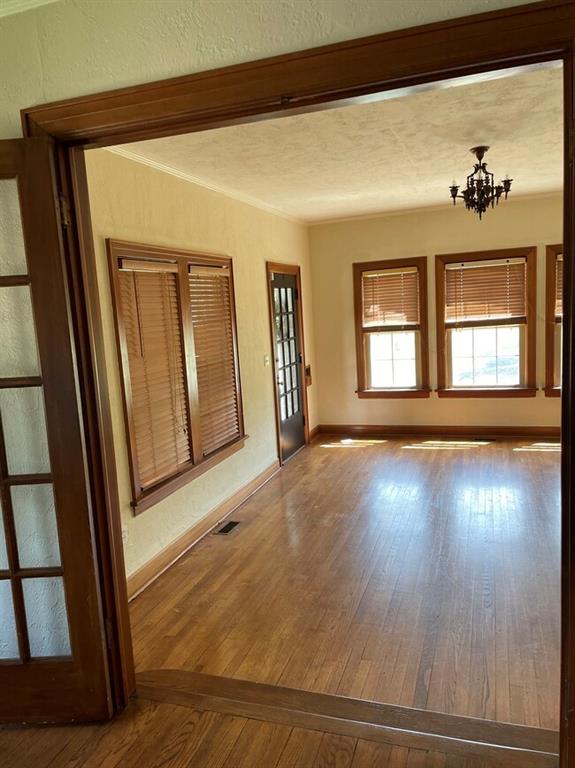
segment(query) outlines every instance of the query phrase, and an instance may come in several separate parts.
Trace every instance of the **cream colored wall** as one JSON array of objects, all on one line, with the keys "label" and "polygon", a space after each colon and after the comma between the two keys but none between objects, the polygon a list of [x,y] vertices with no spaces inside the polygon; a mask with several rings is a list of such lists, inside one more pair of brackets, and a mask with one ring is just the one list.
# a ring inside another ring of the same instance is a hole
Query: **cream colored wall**
[{"label": "cream colored wall", "polygon": [[366,35],[522,4],[524,0],[322,0],[142,0],[61,0],[46,6],[0,18],[0,138],[21,136],[19,112],[24,107],[195,72]]},{"label": "cream colored wall", "polygon": [[318,388],[318,418],[320,424],[437,425],[558,425],[560,420],[559,398],[547,398],[539,391],[536,398],[498,399],[440,399],[434,392],[429,399],[359,399],[355,393],[357,387],[353,306],[352,264],[356,262],[414,256],[427,256],[430,323],[430,367],[432,386],[436,387],[436,348],[434,254],[537,245],[538,250],[537,347],[537,384],[544,385],[544,295],[545,245],[562,242],[562,197],[556,196],[507,201],[481,221],[462,208],[446,208],[316,225],[310,228],[316,352],[316,381]]},{"label": "cream colored wall", "polygon": [[[125,549],[127,573],[132,573],[198,520],[273,463],[277,456],[272,368],[264,366],[264,356],[271,353],[265,261],[297,263],[301,266],[306,351],[307,360],[315,371],[314,347],[312,331],[312,303],[307,231],[304,226],[260,210],[170,175],[103,150],[95,150],[86,154],[104,332],[123,525],[127,528],[128,539]],[[131,496],[121,393],[105,247],[106,237],[226,254],[233,258],[240,366],[246,434],[250,435],[243,449],[137,517],[132,516],[129,504]],[[308,388],[311,427],[316,424],[316,384]]]}]

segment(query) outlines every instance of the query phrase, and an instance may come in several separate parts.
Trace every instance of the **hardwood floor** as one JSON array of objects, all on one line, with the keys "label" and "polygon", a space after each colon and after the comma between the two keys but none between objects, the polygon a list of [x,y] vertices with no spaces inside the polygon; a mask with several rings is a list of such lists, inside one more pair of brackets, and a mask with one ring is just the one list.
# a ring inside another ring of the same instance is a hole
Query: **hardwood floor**
[{"label": "hardwood floor", "polygon": [[92,726],[0,729],[0,768],[501,768],[501,763],[446,754],[441,752],[395,747],[370,741],[205,711],[201,712],[178,706],[135,700],[121,716],[111,723]]},{"label": "hardwood floor", "polygon": [[[138,670],[184,668],[208,674],[546,728],[559,728],[559,451],[527,441],[476,443],[415,440],[355,441],[322,438],[300,454],[232,516],[242,523],[228,536],[210,535],[131,604],[134,642]],[[320,739],[312,765],[371,765],[367,762],[349,762],[344,742]],[[389,765],[428,766],[428,757],[396,758],[395,753]],[[316,762],[327,749],[333,762]],[[275,725],[268,742],[281,740]]]}]

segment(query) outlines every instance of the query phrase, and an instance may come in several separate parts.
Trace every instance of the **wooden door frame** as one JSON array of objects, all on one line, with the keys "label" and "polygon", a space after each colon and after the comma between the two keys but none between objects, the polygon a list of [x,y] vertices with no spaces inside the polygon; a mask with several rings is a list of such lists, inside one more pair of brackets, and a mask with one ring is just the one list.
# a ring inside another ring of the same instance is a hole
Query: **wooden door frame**
[{"label": "wooden door frame", "polygon": [[85,428],[89,450],[94,510],[94,527],[112,654],[117,660],[112,666],[119,710],[133,686],[133,680],[118,501],[100,312],[95,281],[94,246],[91,237],[90,211],[82,149],[187,132],[361,102],[366,96],[443,79],[559,59],[564,63],[565,184],[564,199],[565,296],[562,419],[562,639],[561,767],[575,768],[575,680],[575,528],[570,521],[575,505],[575,474],[571,467],[575,432],[572,340],[575,331],[572,304],[575,273],[572,267],[575,225],[574,113],[575,3],[571,0],[545,0],[541,2],[396,31],[163,81],[68,100],[22,110],[24,136],[50,135],[57,142],[60,160],[60,181],[64,202],[64,217],[69,223],[66,237]]},{"label": "wooden door frame", "polygon": [[310,441],[307,389],[305,366],[306,368],[305,339],[303,317],[303,301],[300,266],[286,263],[266,261],[266,269],[268,304],[270,327],[271,355],[274,393],[276,433],[279,463],[281,467],[285,463],[282,458],[280,425],[281,427],[280,407],[277,388],[277,369],[275,351],[275,328],[274,305],[271,284],[274,273],[295,276],[296,281],[297,301],[296,321],[300,344],[301,362],[299,366],[302,386],[302,398],[304,421],[304,442],[307,446]]}]

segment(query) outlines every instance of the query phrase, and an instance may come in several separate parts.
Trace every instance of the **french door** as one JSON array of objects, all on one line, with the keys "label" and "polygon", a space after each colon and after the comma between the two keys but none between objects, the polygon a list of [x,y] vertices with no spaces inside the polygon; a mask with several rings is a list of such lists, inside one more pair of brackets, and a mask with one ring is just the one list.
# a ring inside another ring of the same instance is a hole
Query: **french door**
[{"label": "french door", "polygon": [[0,323],[2,330],[0,355],[0,722],[58,722],[105,719],[111,714],[106,648],[92,536],[90,502],[67,285],[52,145],[48,139],[0,140]]},{"label": "french door", "polygon": [[298,307],[300,299],[297,288],[296,274],[273,271],[270,277],[272,325],[273,329],[274,368],[275,378],[280,458],[283,463],[305,444],[304,391],[304,383],[302,379],[302,347]]}]

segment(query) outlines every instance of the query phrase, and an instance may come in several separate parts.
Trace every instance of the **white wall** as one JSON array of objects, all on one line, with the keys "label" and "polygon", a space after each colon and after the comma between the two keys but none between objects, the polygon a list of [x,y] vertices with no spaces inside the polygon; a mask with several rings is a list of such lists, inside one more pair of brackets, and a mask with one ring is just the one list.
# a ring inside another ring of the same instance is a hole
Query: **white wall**
[{"label": "white wall", "polygon": [[562,242],[562,195],[508,200],[481,221],[462,207],[421,210],[413,212],[316,225],[310,228],[310,246],[312,258],[312,288],[314,303],[319,419],[320,424],[430,425],[468,425],[557,426],[560,420],[559,398],[547,398],[541,390],[535,398],[473,399],[438,398],[436,392],[428,399],[359,399],[355,393],[357,382],[353,305],[352,263],[356,262],[417,256],[428,256],[428,275],[430,374],[432,387],[436,387],[435,269],[434,258],[436,254],[465,252],[536,245],[538,250],[537,343],[537,385],[544,386],[545,245]]},{"label": "white wall", "polygon": [[19,110],[33,105],[204,70],[366,35],[522,4],[525,0],[61,0],[55,3],[0,19],[0,138],[21,136]]}]

